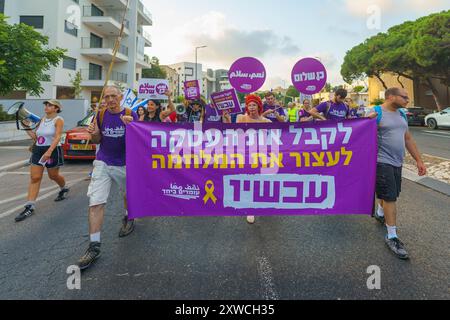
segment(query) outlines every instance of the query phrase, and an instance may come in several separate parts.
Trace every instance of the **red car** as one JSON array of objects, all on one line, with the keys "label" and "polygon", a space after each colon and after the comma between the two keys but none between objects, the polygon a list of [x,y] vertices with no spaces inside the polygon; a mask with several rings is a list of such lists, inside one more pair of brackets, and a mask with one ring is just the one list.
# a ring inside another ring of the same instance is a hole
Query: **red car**
[{"label": "red car", "polygon": [[89,139],[89,135],[87,131],[87,128],[92,121],[94,116],[94,112],[85,117],[83,120],[79,121],[77,127],[69,130],[63,135],[62,140],[62,146],[64,154],[64,159],[69,160],[95,160],[96,156],[96,145],[90,143],[86,145]]}]

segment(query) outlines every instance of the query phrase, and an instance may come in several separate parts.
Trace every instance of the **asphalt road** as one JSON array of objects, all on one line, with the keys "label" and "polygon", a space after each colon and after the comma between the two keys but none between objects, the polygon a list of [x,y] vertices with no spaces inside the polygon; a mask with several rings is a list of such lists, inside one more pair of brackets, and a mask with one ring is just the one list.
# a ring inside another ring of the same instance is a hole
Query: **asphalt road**
[{"label": "asphalt road", "polygon": [[[66,270],[83,254],[88,244],[87,205],[86,191],[89,182],[84,180],[90,169],[89,163],[70,163],[63,168],[69,181],[80,181],[73,186],[69,200],[56,204],[51,190],[41,193],[48,197],[38,202],[37,214],[20,224],[14,223],[15,207],[22,204],[23,199],[8,200],[26,192],[26,168],[2,176],[0,204],[0,299],[188,299],[237,299],[450,299],[449,285],[450,273],[450,198],[406,180],[399,208],[399,233],[410,251],[411,261],[400,261],[388,251],[383,242],[385,230],[370,217],[359,216],[309,217],[267,217],[257,219],[257,223],[250,227],[242,217],[182,218],[150,218],[137,221],[136,231],[126,239],[118,239],[118,233],[123,212],[121,200],[113,196],[108,207],[102,238],[103,255],[92,268],[82,275],[81,290],[68,290]],[[366,269],[373,265],[381,267],[381,290],[368,290],[366,283],[369,276]],[[52,187],[47,177],[43,187]]]},{"label": "asphalt road", "polygon": [[410,127],[410,132],[411,130],[413,136],[416,141],[421,152],[426,154],[443,158],[450,159],[450,130],[443,129],[441,130],[431,130],[427,128],[423,127]]}]

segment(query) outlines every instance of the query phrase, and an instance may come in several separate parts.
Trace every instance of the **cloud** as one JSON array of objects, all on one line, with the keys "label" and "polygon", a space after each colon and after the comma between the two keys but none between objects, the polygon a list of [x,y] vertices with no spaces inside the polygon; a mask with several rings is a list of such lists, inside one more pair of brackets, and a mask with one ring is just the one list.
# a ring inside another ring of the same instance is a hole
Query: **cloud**
[{"label": "cloud", "polygon": [[300,52],[300,48],[296,45],[290,37],[277,35],[273,30],[241,30],[234,26],[228,23],[226,16],[219,12],[211,11],[204,15],[190,21],[174,30],[170,36],[171,42],[176,44],[177,58],[192,60],[194,47],[205,45],[208,47],[200,51],[202,63],[211,63],[216,66],[219,65],[228,66],[239,57],[246,56],[251,56],[263,58],[269,55],[296,55]]},{"label": "cloud", "polygon": [[367,17],[372,8],[375,6],[379,8],[383,14],[393,14],[408,11],[413,11],[426,14],[427,13],[442,9],[445,9],[445,0],[344,0],[347,11],[352,15],[358,17]]}]

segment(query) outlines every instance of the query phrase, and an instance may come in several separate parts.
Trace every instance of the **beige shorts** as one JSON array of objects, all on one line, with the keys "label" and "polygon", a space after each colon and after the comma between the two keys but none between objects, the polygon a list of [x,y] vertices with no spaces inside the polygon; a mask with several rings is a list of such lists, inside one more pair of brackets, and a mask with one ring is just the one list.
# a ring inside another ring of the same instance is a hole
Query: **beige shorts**
[{"label": "beige shorts", "polygon": [[122,200],[126,192],[126,167],[120,167],[108,166],[105,162],[95,160],[93,164],[94,166],[91,182],[89,186],[87,195],[89,198],[89,206],[91,207],[106,204],[110,193],[111,187],[113,182],[116,183],[120,191],[120,195]]}]

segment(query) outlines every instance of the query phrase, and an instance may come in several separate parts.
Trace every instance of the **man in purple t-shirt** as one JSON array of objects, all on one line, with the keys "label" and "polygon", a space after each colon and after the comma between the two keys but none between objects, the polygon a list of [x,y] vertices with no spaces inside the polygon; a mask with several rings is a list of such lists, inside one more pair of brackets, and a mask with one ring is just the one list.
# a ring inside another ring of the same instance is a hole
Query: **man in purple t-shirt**
[{"label": "man in purple t-shirt", "polygon": [[338,121],[348,119],[350,111],[349,107],[345,103],[345,99],[348,93],[345,89],[337,89],[334,97],[332,100],[322,103],[316,107],[311,110],[310,113],[314,118],[322,120],[336,120]]},{"label": "man in purple t-shirt", "polygon": [[[87,269],[100,255],[100,234],[103,221],[105,208],[111,189],[112,183],[116,183],[124,199],[126,190],[126,171],[125,140],[126,126],[132,122],[138,119],[137,114],[128,109],[122,108],[120,104],[123,97],[120,89],[114,86],[108,86],[105,90],[104,95],[104,99],[106,103],[106,109],[98,113],[95,122],[90,125],[88,131],[91,135],[91,141],[95,144],[100,144],[100,149],[94,162],[94,169],[92,175],[92,179],[88,189],[89,205],[89,222],[90,244],[84,256],[79,260],[78,265],[81,270]],[[124,237],[130,234],[134,229],[134,221],[128,219],[126,209],[119,237]]]},{"label": "man in purple t-shirt", "polygon": [[263,106],[263,110],[264,112],[262,116],[272,121],[273,122],[286,122],[286,114],[283,108],[279,105],[277,103],[275,96],[273,92],[269,92],[264,96],[266,101]]}]

